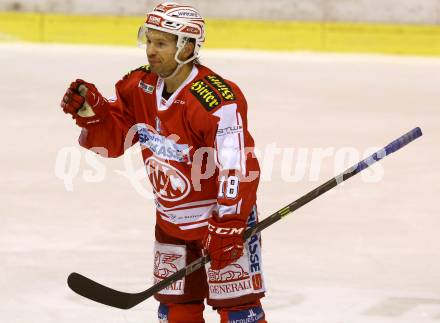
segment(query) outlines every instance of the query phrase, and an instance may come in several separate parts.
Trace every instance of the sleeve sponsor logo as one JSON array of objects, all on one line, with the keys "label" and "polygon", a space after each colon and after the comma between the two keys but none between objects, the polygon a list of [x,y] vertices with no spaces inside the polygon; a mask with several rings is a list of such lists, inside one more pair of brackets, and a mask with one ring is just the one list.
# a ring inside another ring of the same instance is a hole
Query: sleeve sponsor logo
[{"label": "sleeve sponsor logo", "polygon": [[217,131],[217,136],[222,136],[234,134],[241,133],[243,132],[243,126],[239,125],[235,126],[222,128],[219,128]]},{"label": "sleeve sponsor logo", "polygon": [[197,80],[199,81],[194,82],[191,87],[190,90],[191,92],[205,108],[206,110],[210,111],[214,109],[220,105],[221,101],[220,97],[216,94],[214,90],[207,84],[201,80]]},{"label": "sleeve sponsor logo", "polygon": [[210,76],[206,76],[206,80],[216,89],[217,89],[223,98],[227,101],[231,101],[235,100],[235,95],[228,84],[219,76],[217,75],[208,75]]}]

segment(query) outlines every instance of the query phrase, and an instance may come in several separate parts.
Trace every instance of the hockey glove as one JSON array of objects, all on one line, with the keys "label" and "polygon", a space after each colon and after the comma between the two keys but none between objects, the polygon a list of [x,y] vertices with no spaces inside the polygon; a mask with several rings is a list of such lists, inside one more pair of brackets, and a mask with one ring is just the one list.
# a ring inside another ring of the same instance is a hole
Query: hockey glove
[{"label": "hockey glove", "polygon": [[205,248],[211,259],[211,269],[215,270],[219,270],[234,262],[240,258],[243,254],[244,247],[243,236],[246,226],[244,221],[238,220],[218,221],[216,214],[214,214],[209,221],[207,232],[203,241],[204,248]]},{"label": "hockey glove", "polygon": [[105,117],[108,112],[108,107],[106,106],[108,102],[99,92],[95,86],[80,79],[77,79],[74,83],[73,81],[67,90],[61,102],[61,106],[64,112],[72,115],[72,118],[75,119],[77,125],[81,127],[85,127],[101,121]]}]

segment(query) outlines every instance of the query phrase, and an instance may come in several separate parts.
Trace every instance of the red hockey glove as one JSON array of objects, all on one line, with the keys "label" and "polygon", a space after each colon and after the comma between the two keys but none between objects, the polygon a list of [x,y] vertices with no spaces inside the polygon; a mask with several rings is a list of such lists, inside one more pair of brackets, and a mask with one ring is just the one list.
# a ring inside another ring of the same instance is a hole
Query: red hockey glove
[{"label": "red hockey glove", "polygon": [[61,102],[61,106],[64,112],[72,115],[78,126],[85,127],[101,121],[108,112],[107,101],[99,92],[93,84],[84,81],[78,78],[74,83],[73,81],[67,90]]},{"label": "red hockey glove", "polygon": [[216,214],[214,214],[209,221],[207,233],[203,241],[203,244],[211,259],[211,269],[215,270],[219,270],[239,259],[243,254],[244,245],[243,236],[246,226],[244,221],[238,220],[230,220],[221,222],[217,220]]}]

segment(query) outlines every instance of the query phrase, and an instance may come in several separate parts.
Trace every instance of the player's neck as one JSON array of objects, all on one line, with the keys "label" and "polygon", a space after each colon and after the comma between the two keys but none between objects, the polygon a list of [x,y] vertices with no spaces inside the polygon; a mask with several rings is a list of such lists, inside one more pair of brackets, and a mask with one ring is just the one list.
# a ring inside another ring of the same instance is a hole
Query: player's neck
[{"label": "player's neck", "polygon": [[187,78],[191,72],[192,70],[192,65],[193,64],[189,63],[183,66],[178,73],[174,77],[167,79],[165,79],[165,83],[167,91],[167,92],[172,93],[176,91],[179,87]]}]

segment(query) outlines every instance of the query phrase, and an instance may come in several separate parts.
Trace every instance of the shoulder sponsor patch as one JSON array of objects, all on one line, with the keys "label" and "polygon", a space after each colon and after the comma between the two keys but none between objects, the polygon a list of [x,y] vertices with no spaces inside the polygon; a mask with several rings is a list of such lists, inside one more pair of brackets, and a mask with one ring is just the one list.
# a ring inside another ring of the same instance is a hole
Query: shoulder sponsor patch
[{"label": "shoulder sponsor patch", "polygon": [[220,97],[218,95],[208,84],[201,80],[196,80],[191,86],[190,91],[198,100],[205,108],[206,110],[210,111],[214,109],[220,105],[221,101]]},{"label": "shoulder sponsor patch", "polygon": [[148,65],[144,65],[139,67],[135,69],[134,69],[127,73],[124,77],[124,79],[126,78],[134,72],[140,71],[144,71],[145,73],[149,73],[150,71],[150,66]]},{"label": "shoulder sponsor patch", "polygon": [[209,75],[204,78],[216,89],[217,89],[220,94],[224,100],[228,101],[232,101],[236,99],[236,97],[229,85],[219,76],[217,75]]},{"label": "shoulder sponsor patch", "polygon": [[152,85],[144,83],[141,79],[138,84],[138,87],[142,89],[146,94],[152,94],[154,90],[155,87]]}]

